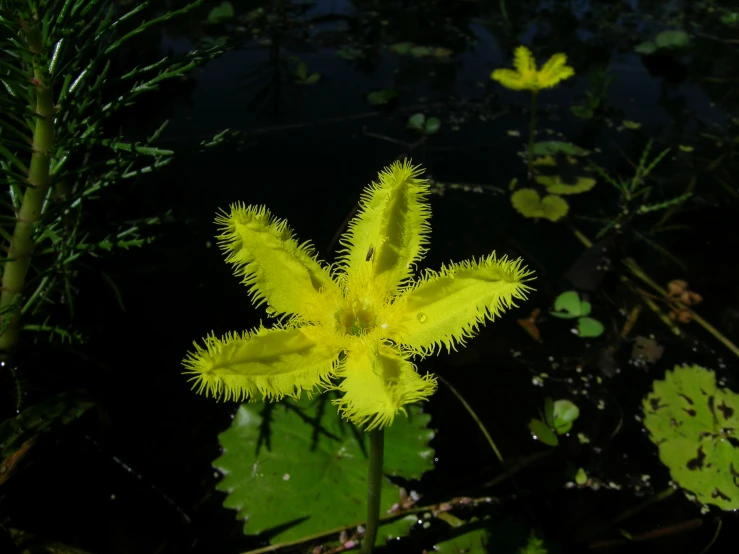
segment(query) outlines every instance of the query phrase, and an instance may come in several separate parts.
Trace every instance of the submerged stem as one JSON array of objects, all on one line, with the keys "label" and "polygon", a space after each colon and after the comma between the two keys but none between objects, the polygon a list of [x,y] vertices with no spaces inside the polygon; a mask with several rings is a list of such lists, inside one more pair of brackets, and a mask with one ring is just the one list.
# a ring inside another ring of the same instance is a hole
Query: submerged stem
[{"label": "submerged stem", "polygon": [[379,523],[381,492],[383,475],[382,471],[383,467],[384,447],[384,429],[376,429],[369,432],[370,438],[370,447],[369,470],[368,486],[367,523],[361,549],[361,554],[371,554],[376,538]]}]

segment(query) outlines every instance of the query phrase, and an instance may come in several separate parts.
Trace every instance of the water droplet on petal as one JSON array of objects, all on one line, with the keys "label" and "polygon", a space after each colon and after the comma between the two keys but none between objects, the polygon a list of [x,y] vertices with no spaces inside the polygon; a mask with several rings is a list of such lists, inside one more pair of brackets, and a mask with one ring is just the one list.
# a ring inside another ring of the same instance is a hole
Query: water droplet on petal
[{"label": "water droplet on petal", "polygon": [[419,312],[417,315],[417,318],[420,323],[425,323],[427,320],[427,316],[423,312]]}]

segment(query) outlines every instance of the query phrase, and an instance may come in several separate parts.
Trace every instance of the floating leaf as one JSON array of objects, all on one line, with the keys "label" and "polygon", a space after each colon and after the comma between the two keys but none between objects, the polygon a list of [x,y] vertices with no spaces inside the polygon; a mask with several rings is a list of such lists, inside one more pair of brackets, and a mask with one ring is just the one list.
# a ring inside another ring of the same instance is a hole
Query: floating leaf
[{"label": "floating leaf", "polygon": [[578,336],[585,338],[592,338],[600,336],[604,331],[604,325],[599,321],[589,317],[583,317],[578,320]]},{"label": "floating leaf", "polygon": [[553,156],[559,153],[574,156],[584,156],[588,155],[588,151],[571,143],[562,141],[542,141],[534,143],[533,152],[535,156]]},{"label": "floating leaf", "polygon": [[575,483],[579,486],[583,486],[587,483],[588,479],[588,477],[585,471],[581,466],[580,469],[579,467],[575,476]]},{"label": "floating leaf", "polygon": [[428,47],[416,45],[410,48],[410,54],[415,57],[425,57],[430,55],[431,51]]},{"label": "floating leaf", "polygon": [[409,42],[405,42],[401,43],[397,43],[389,46],[389,50],[395,53],[400,54],[407,54],[413,46],[413,44]]},{"label": "floating leaf", "polygon": [[562,435],[568,433],[570,430],[574,421],[579,417],[579,407],[570,401],[565,399],[554,401],[553,406],[553,426],[557,434]]},{"label": "floating leaf", "polygon": [[362,49],[350,46],[345,46],[336,51],[337,56],[345,60],[349,61],[364,58],[365,55]]},{"label": "floating leaf", "polygon": [[514,208],[525,217],[536,218],[544,218],[553,221],[557,221],[566,215],[570,207],[565,200],[558,196],[554,195],[547,195],[542,199],[536,190],[527,188],[516,190],[511,196],[511,202]]},{"label": "floating leaf", "polygon": [[696,366],[676,366],[674,370],[666,372],[665,379],[654,381],[652,390],[643,401],[645,414],[644,423],[650,434],[651,440],[658,446],[660,459],[669,469],[672,479],[680,486],[695,495],[699,502],[714,505],[724,510],[739,510],[739,447],[737,443],[737,431],[739,427],[739,395],[729,390],[717,387],[715,372]]},{"label": "floating leaf", "polygon": [[565,319],[573,319],[585,315],[586,310],[589,314],[590,306],[586,301],[584,305],[576,291],[566,291],[557,296],[555,300],[554,309],[555,311],[550,314],[554,316]]},{"label": "floating leaf", "polygon": [[[244,533],[257,534],[270,530],[281,540],[288,540],[363,520],[366,516],[365,508],[368,464],[367,458],[368,444],[367,436],[339,418],[336,410],[325,402],[326,396],[310,400],[306,396],[298,402],[284,402],[264,409],[262,404],[246,404],[239,407],[231,427],[218,436],[224,452],[213,464],[225,476],[216,488],[229,493],[223,505],[237,510],[239,518],[245,520]],[[433,468],[433,450],[427,446],[434,433],[425,427],[431,418],[412,405],[407,418],[399,417],[385,432],[385,473],[414,479]],[[398,501],[400,489],[383,479],[381,509],[383,513]]]},{"label": "floating leaf", "polygon": [[426,122],[425,130],[426,134],[431,134],[436,133],[439,129],[441,125],[439,118],[435,117],[429,117]]},{"label": "floating leaf", "polygon": [[367,96],[367,101],[372,105],[383,105],[388,103],[392,100],[398,96],[398,92],[394,89],[381,89],[381,90],[370,92]]},{"label": "floating leaf", "polygon": [[653,43],[655,42],[648,41],[637,44],[634,48],[635,52],[639,54],[646,55],[651,55],[657,51],[657,46]]},{"label": "floating leaf", "polygon": [[662,49],[683,48],[689,46],[689,35],[685,32],[681,30],[669,30],[659,33],[654,40],[657,49]]},{"label": "floating leaf", "polygon": [[636,130],[642,127],[640,123],[628,120],[623,120],[622,125],[626,128],[632,130]]},{"label": "floating leaf", "polygon": [[423,131],[426,119],[425,115],[422,113],[416,113],[409,117],[407,125],[408,127],[419,131]]},{"label": "floating leaf", "polygon": [[218,24],[228,20],[233,19],[234,15],[234,10],[231,2],[225,1],[219,5],[211,9],[208,16],[208,22],[212,24]]},{"label": "floating leaf", "polygon": [[578,176],[573,184],[564,183],[559,175],[547,176],[536,176],[535,179],[538,183],[547,187],[547,192],[554,194],[568,195],[569,194],[577,194],[589,191],[595,186],[596,180],[592,178]]},{"label": "floating leaf", "polygon": [[528,426],[533,438],[549,446],[556,447],[559,443],[558,437],[553,430],[544,422],[538,419],[532,419]]}]

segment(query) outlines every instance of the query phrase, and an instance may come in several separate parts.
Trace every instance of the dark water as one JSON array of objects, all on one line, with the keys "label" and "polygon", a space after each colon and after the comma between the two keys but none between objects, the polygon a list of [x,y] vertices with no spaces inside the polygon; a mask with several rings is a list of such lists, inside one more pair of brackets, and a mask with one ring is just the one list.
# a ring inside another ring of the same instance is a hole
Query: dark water
[{"label": "dark water", "polygon": [[[282,55],[296,55],[322,77],[316,85],[272,84],[278,97],[256,105],[272,74],[269,50],[249,41],[194,74],[189,81],[166,87],[120,123],[132,138],[151,132],[164,117],[172,119],[160,145],[185,152],[224,128],[241,131],[241,137],[197,155],[182,155],[163,172],[140,179],[101,202],[98,216],[132,218],[172,211],[172,221],[159,228],[155,244],[92,263],[95,271],[82,274],[78,326],[92,338],[73,355],[63,349],[34,362],[60,365],[50,388],[72,384],[87,389],[99,405],[58,438],[38,444],[33,464],[5,486],[6,502],[12,509],[12,525],[95,552],[237,552],[258,544],[243,537],[234,513],[222,507],[211,462],[220,454],[216,434],[229,426],[236,404],[219,404],[190,392],[179,363],[192,343],[208,333],[248,329],[263,319],[214,245],[214,213],[236,201],[267,205],[278,217],[287,218],[301,240],[311,239],[327,261],[333,258],[329,247],[362,190],[383,166],[406,153],[437,181],[493,185],[503,191],[481,194],[452,191],[432,198],[432,239],[426,267],[496,251],[522,257],[537,272],[536,292],[528,302],[487,327],[461,352],[425,360],[420,366],[449,380],[475,409],[506,459],[514,461],[547,448],[531,440],[526,425],[548,396],[569,396],[578,364],[594,374],[601,349],[614,342],[628,298],[612,273],[592,295],[596,315],[607,325],[606,338],[586,341],[573,336],[562,322],[542,320],[543,343],[534,343],[515,322],[537,306],[546,311],[557,294],[570,287],[562,276],[584,249],[564,225],[524,219],[511,209],[506,190],[511,178],[525,179],[525,167],[518,155],[527,139],[529,95],[508,91],[488,79],[491,69],[510,66],[513,48],[522,42],[532,47],[540,63],[555,52],[566,52],[578,76],[540,95],[539,139],[562,137],[595,153],[599,165],[627,176],[649,137],[655,141],[653,155],[668,146],[674,149],[657,170],[658,184],[674,197],[695,174],[700,185],[680,221],[690,229],[665,242],[687,266],[677,269],[638,241],[620,241],[620,251],[636,258],[660,284],[680,276],[706,299],[699,312],[718,326],[738,304],[736,202],[703,170],[717,150],[701,133],[736,133],[737,96],[724,84],[708,82],[706,76],[724,77],[739,65],[736,46],[700,37],[689,54],[644,61],[632,47],[674,22],[678,29],[698,7],[675,2],[672,11],[663,3],[518,2],[507,5],[513,28],[505,27],[495,2],[319,2],[304,18],[327,14],[347,16],[308,27],[296,23],[284,36]],[[628,365],[628,345],[617,356],[618,373],[581,403],[581,423],[597,437],[597,453],[570,440],[560,450],[496,489],[482,486],[503,470],[480,433],[455,397],[442,386],[429,405],[437,435],[437,470],[418,487],[430,503],[461,494],[500,496],[504,502],[493,537],[503,552],[515,552],[505,530],[539,527],[564,552],[584,551],[589,540],[619,537],[617,529],[589,538],[589,532],[641,501],[630,492],[563,490],[566,472],[579,465],[601,479],[625,484],[644,473],[652,474],[656,492],[669,480],[634,415],[651,381],[677,362],[697,362],[729,374],[737,368],[731,354],[693,323],[689,340],[675,339],[645,310],[636,333],[655,336],[667,347],[663,360],[648,370]],[[231,26],[202,26],[213,4],[141,41],[147,55],[188,50],[205,35],[227,34]],[[716,523],[708,515],[700,529],[595,552],[698,552],[710,542]],[[700,517],[698,510],[679,494],[623,525],[636,533]],[[616,76],[604,99],[605,111],[596,121],[574,118],[568,107],[584,99],[590,74],[606,67]],[[442,61],[395,55],[378,46],[404,41],[447,47],[454,53]],[[610,185],[600,182],[594,191],[572,199],[572,212],[593,215],[618,201]],[[405,127],[408,116],[418,111],[441,117],[442,130],[411,150],[419,136]],[[362,39],[377,46],[378,54],[358,63],[339,58],[337,48]],[[396,87],[401,95],[390,108],[367,105],[368,91]],[[727,515],[715,551],[726,551],[736,538],[737,518]],[[125,313],[97,272],[104,271],[120,287]],[[555,377],[544,389],[533,385],[531,379],[544,371]],[[638,131],[616,130],[624,119],[642,123]],[[262,68],[265,76],[250,85],[246,74]],[[591,237],[598,227],[574,220]],[[237,15],[258,6],[238,3]],[[693,154],[680,153],[678,144],[695,147]],[[612,439],[608,436],[621,420],[623,429]]]}]

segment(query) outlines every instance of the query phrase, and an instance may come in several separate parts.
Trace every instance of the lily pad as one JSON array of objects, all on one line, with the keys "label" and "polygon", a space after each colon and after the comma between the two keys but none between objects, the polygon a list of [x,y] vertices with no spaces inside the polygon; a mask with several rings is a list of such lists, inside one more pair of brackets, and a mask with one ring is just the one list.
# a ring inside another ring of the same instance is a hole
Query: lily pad
[{"label": "lily pad", "polygon": [[[281,541],[295,539],[320,531],[354,523],[366,519],[368,437],[340,419],[335,409],[326,403],[327,395],[312,399],[304,398],[298,402],[285,402],[265,408],[260,404],[246,404],[239,407],[231,427],[218,437],[224,452],[213,464],[224,476],[216,488],[228,493],[223,506],[237,510],[239,518],[245,521],[244,533],[258,534],[271,530],[270,538],[278,537]],[[433,450],[427,446],[434,433],[426,427],[431,418],[412,405],[408,417],[399,417],[385,432],[385,473],[415,480],[433,467]],[[399,500],[399,488],[383,479],[381,508],[383,513]]]},{"label": "lily pad", "polygon": [[681,30],[668,30],[660,33],[655,37],[654,42],[658,49],[668,49],[683,48],[688,46],[690,41],[689,36],[687,33]]},{"label": "lily pad", "polygon": [[570,401],[565,399],[554,401],[553,406],[553,416],[554,424],[553,426],[558,435],[562,435],[568,433],[572,427],[573,422],[579,417],[579,407]]},{"label": "lily pad", "polygon": [[557,221],[566,215],[569,210],[569,206],[565,200],[558,196],[549,194],[542,199],[536,190],[528,188],[524,188],[515,191],[511,196],[511,202],[514,208],[525,217],[534,218],[544,218],[553,221]]},{"label": "lily pad", "polygon": [[665,379],[654,381],[652,390],[643,401],[645,414],[644,423],[650,434],[651,440],[658,446],[660,460],[669,468],[672,479],[681,487],[694,495],[701,503],[714,505],[724,510],[739,510],[739,446],[737,442],[739,426],[739,395],[727,389],[718,388],[714,371],[694,366],[678,366],[666,372]]}]

